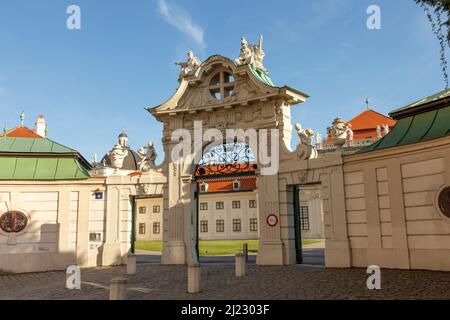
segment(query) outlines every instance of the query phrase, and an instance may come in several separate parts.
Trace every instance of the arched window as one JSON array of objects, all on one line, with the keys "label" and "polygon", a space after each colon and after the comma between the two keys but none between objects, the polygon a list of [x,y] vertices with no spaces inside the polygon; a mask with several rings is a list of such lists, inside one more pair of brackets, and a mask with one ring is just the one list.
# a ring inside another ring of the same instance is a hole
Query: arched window
[{"label": "arched window", "polygon": [[210,82],[209,88],[211,93],[215,99],[219,101],[226,98],[230,96],[234,93],[235,81],[234,77],[232,74],[225,71],[220,71],[213,76]]},{"label": "arched window", "polygon": [[1,230],[7,233],[18,233],[22,231],[26,228],[28,221],[27,215],[22,212],[18,211],[9,211],[0,216],[0,226]]}]

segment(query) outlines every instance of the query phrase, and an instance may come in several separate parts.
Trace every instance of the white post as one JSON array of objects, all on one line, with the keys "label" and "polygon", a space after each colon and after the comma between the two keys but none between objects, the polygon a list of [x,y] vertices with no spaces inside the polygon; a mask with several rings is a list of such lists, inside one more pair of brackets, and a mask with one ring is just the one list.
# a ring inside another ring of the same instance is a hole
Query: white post
[{"label": "white post", "polygon": [[127,280],[124,278],[118,277],[111,279],[110,288],[110,300],[126,300],[127,298]]},{"label": "white post", "polygon": [[242,253],[237,253],[235,259],[235,269],[236,277],[242,277],[246,275],[247,269],[246,259],[246,255]]},{"label": "white post", "polygon": [[193,263],[195,264],[190,264],[188,267],[188,293],[199,293],[200,291],[200,267],[198,263]]},{"label": "white post", "polygon": [[129,253],[127,256],[127,275],[135,275],[136,273],[136,255],[132,253]]}]

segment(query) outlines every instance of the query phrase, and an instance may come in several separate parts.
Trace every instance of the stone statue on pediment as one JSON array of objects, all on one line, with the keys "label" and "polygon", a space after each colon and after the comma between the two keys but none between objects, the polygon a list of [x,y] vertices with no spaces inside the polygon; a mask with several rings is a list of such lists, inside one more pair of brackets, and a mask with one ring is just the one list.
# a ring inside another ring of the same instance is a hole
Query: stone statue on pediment
[{"label": "stone statue on pediment", "polygon": [[312,142],[312,138],[313,138],[315,134],[313,130],[308,128],[307,129],[303,129],[301,125],[296,123],[295,128],[300,140],[300,144],[297,147],[297,155],[301,160],[312,159],[313,159],[317,158],[318,154],[316,149],[313,145]]},{"label": "stone statue on pediment", "polygon": [[148,142],[147,146],[139,148],[138,151],[139,154],[142,158],[140,162],[139,161],[140,171],[143,172],[148,172],[153,167],[155,167],[155,162],[157,157],[157,153],[153,142]]},{"label": "stone statue on pediment", "polygon": [[263,42],[263,38],[261,35],[259,45],[249,45],[244,36],[241,39],[241,46],[240,53],[239,57],[234,61],[238,66],[245,65],[252,65],[256,69],[264,73],[267,73],[267,69],[263,66],[263,61],[265,54],[262,48]]},{"label": "stone statue on pediment", "polygon": [[181,66],[181,70],[180,75],[179,74],[180,79],[186,76],[193,75],[197,71],[201,64],[201,62],[199,58],[194,55],[192,51],[189,51],[187,55],[188,59],[184,62],[177,62],[175,63],[176,65]]}]

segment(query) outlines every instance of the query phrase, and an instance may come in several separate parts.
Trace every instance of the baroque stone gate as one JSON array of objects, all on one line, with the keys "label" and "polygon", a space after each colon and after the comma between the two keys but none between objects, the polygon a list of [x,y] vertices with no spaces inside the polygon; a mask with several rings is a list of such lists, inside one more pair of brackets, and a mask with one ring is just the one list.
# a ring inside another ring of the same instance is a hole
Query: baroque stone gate
[{"label": "baroque stone gate", "polygon": [[[328,220],[331,205],[339,209],[339,200],[329,202],[326,196],[329,188],[339,188],[343,186],[342,169],[338,168],[341,163],[341,155],[333,154],[320,160],[312,160],[316,155],[308,140],[307,132],[296,129],[302,139],[295,151],[290,148],[293,127],[291,121],[291,106],[307,101],[308,95],[287,86],[278,87],[273,84],[262,64],[262,57],[258,62],[244,60],[246,43],[244,38],[240,57],[234,62],[227,58],[219,55],[212,56],[202,64],[189,52],[187,62],[181,64],[180,84],[175,94],[164,103],[148,110],[158,120],[164,123],[163,142],[165,157],[162,167],[167,183],[164,188],[164,230],[163,237],[164,245],[162,264],[182,264],[196,262],[195,242],[197,223],[195,193],[197,188],[194,177],[196,162],[204,147],[212,142],[202,140],[202,132],[214,128],[228,138],[244,140],[257,152],[257,183],[260,243],[257,259],[259,265],[287,265],[296,263],[295,232],[292,187],[301,184],[322,182]],[[327,252],[327,259],[338,259],[332,252],[344,251],[348,255],[348,244],[339,234],[345,235],[345,218],[341,221],[337,221],[333,230],[327,230],[331,237],[327,243],[339,251]],[[173,159],[180,151],[180,144],[188,151],[180,162]],[[349,266],[348,259],[339,259],[339,265]],[[266,222],[270,215],[276,221],[273,225]],[[237,130],[234,137],[227,134],[230,129]],[[268,136],[260,134],[265,130],[270,130]],[[252,46],[255,51],[259,46]],[[345,205],[342,212],[345,216]]]}]

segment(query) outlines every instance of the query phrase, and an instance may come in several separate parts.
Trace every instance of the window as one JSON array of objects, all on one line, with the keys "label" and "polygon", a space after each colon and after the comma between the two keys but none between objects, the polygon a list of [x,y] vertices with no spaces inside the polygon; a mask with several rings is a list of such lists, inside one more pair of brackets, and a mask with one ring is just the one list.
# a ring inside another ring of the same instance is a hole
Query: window
[{"label": "window", "polygon": [[160,213],[160,206],[159,205],[155,205],[154,207],[153,205],[153,213]]},{"label": "window", "polygon": [[18,211],[11,211],[4,213],[0,218],[0,229],[7,233],[18,233],[24,230],[26,227],[28,223],[28,219],[26,215],[22,212]]},{"label": "window", "polygon": [[203,192],[207,192],[208,190],[208,184],[206,183],[202,183],[200,186],[200,191]]},{"label": "window", "polygon": [[208,221],[200,221],[200,232],[203,233],[207,233],[208,231]]},{"label": "window", "polygon": [[234,83],[235,79],[231,74],[225,71],[220,71],[213,76],[210,82],[210,86],[209,87],[211,95],[217,100],[221,100],[230,97],[234,92]]},{"label": "window", "polygon": [[146,227],[145,223],[140,223],[139,226],[139,234],[144,235],[142,234],[146,234]]},{"label": "window", "polygon": [[249,200],[249,208],[257,208],[257,204],[256,200]]},{"label": "window", "polygon": [[241,219],[233,219],[233,232],[241,232]]},{"label": "window", "polygon": [[217,210],[221,210],[224,209],[224,202],[216,202],[216,208]]},{"label": "window", "polygon": [[200,203],[200,210],[204,211],[208,210],[208,203]]},{"label": "window", "polygon": [[89,236],[89,241],[94,242],[101,242],[101,233],[90,233]]},{"label": "window", "polygon": [[232,201],[232,208],[234,209],[238,209],[242,206],[240,206],[241,202],[239,201]]},{"label": "window", "polygon": [[216,232],[223,233],[224,231],[224,220],[217,220],[216,223]]},{"label": "window", "polygon": [[250,231],[253,232],[259,231],[258,230],[258,220],[256,218],[252,218],[251,220],[250,218]]},{"label": "window", "polygon": [[438,198],[438,202],[439,208],[443,215],[449,218],[450,218],[450,187],[444,187],[440,192]]},{"label": "window", "polygon": [[153,225],[153,234],[160,234],[160,222],[154,222]]},{"label": "window", "polygon": [[310,230],[309,221],[309,210],[308,206],[301,206],[300,209],[300,222],[301,230],[305,230],[306,231]]},{"label": "window", "polygon": [[140,208],[139,206],[139,213],[141,214],[145,214],[146,212],[146,207],[145,206],[141,206]]},{"label": "window", "polygon": [[234,181],[233,184],[233,190],[235,191],[239,191],[241,186],[241,185],[240,181]]}]

